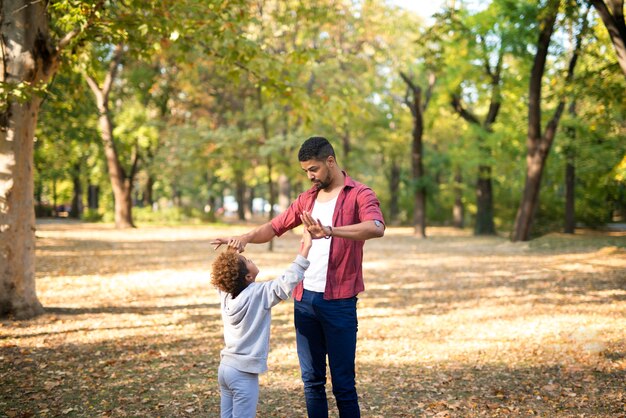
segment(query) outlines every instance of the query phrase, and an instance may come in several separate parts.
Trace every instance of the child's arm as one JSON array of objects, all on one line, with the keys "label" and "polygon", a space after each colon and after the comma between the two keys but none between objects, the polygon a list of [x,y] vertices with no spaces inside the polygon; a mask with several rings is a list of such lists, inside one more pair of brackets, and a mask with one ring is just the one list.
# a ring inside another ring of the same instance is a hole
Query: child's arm
[{"label": "child's arm", "polygon": [[283,275],[271,281],[264,283],[263,290],[263,305],[267,310],[281,301],[289,298],[294,288],[304,277],[304,272],[309,266],[310,262],[306,259],[312,244],[312,239],[310,233],[304,228],[299,252],[295,259]]}]

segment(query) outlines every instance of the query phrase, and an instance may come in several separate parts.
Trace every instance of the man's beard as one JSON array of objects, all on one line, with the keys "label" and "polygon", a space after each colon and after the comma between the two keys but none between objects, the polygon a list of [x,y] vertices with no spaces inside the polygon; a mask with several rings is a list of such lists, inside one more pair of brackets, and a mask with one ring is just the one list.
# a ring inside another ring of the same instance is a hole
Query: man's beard
[{"label": "man's beard", "polygon": [[323,190],[327,188],[330,184],[330,183],[327,179],[326,181],[318,180],[319,181],[314,181],[314,185],[316,186],[318,190]]}]

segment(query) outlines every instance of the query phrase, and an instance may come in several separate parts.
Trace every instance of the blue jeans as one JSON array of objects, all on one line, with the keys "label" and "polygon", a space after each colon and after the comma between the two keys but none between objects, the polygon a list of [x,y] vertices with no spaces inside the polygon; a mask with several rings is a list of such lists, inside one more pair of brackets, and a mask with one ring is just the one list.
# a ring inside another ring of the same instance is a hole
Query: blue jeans
[{"label": "blue jeans", "polygon": [[328,418],[328,406],[325,389],[326,379],[326,356],[328,356],[333,392],[341,418],[359,418],[360,413],[355,383],[355,358],[358,323],[356,309],[357,297],[325,301],[322,293],[304,290],[302,300],[294,302],[294,320],[296,331],[297,349],[304,388],[308,418]]}]

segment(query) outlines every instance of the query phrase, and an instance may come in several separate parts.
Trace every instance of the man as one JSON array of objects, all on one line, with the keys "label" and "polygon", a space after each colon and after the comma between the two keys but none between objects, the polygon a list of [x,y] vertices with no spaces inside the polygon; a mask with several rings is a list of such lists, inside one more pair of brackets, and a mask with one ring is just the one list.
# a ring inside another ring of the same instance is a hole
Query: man
[{"label": "man", "polygon": [[[338,166],[332,145],[324,137],[311,137],[302,144],[298,157],[301,167],[314,186],[303,193],[282,213],[269,222],[237,238],[241,243],[240,252],[250,243],[264,243],[302,224],[311,234],[313,242],[308,258],[311,263],[302,282],[294,290],[294,317],[297,347],[309,418],[328,418],[328,406],[325,389],[326,379],[326,356],[329,363],[333,391],[341,418],[361,417],[355,383],[355,358],[357,334],[357,296],[364,288],[362,273],[362,263],[364,240],[384,236],[385,226],[378,199],[370,188],[353,180]],[[218,247],[229,242],[232,237],[215,239],[212,243]]]}]

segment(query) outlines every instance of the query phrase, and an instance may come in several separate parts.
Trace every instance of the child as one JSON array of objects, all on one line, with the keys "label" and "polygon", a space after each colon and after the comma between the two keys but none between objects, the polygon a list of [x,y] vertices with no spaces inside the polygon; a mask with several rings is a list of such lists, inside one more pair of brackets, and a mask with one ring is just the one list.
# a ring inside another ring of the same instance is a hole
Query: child
[{"label": "child", "polygon": [[221,418],[242,417],[255,417],[259,391],[258,374],[267,371],[267,360],[269,347],[271,308],[283,300],[289,298],[293,289],[303,278],[309,262],[306,258],[311,247],[311,236],[305,227],[299,254],[282,276],[270,281],[256,283],[255,279],[259,271],[254,263],[238,253],[241,243],[236,238],[228,241],[228,249],[219,255],[213,264],[211,283],[219,289],[224,330],[225,347],[221,352],[221,361],[218,372],[218,378],[221,394]]}]

